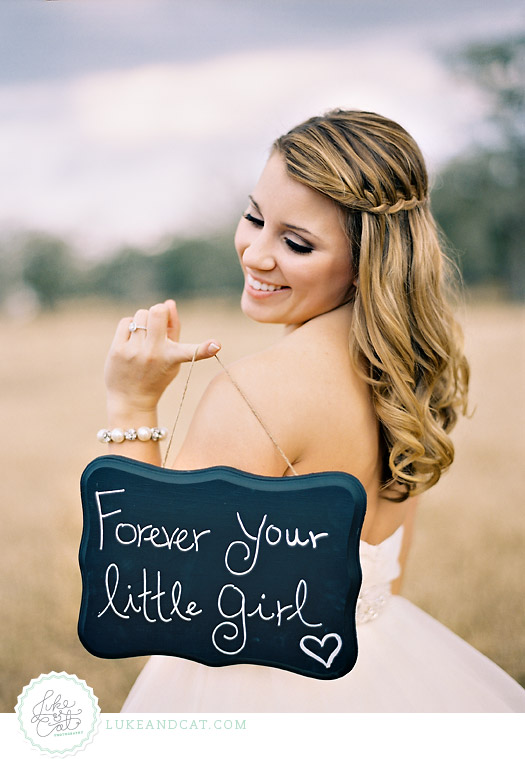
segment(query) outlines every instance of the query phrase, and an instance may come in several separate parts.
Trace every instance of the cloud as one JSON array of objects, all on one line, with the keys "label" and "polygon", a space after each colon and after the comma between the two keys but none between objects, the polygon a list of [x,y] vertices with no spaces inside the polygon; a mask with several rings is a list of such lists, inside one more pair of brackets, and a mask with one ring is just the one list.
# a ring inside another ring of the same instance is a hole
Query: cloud
[{"label": "cloud", "polygon": [[298,121],[334,106],[353,107],[381,112],[401,122],[417,138],[432,166],[464,148],[471,139],[483,109],[482,101],[467,88],[458,86],[431,55],[411,45],[400,45],[398,38],[374,36],[373,44],[367,40],[338,49],[298,48],[237,53],[194,62],[141,66],[134,69],[84,75],[59,82],[0,87],[0,170],[3,177],[0,222],[34,226],[72,235],[81,235],[87,248],[94,251],[123,242],[142,244],[175,229],[196,234],[233,218],[262,165],[273,139]]}]

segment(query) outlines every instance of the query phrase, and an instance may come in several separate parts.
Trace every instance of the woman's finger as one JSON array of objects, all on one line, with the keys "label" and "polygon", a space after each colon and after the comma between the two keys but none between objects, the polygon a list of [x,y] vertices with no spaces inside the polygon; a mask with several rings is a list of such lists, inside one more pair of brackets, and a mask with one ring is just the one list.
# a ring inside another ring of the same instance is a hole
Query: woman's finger
[{"label": "woman's finger", "polygon": [[215,340],[208,340],[199,344],[194,344],[174,343],[170,355],[171,359],[173,363],[179,363],[192,361],[194,356],[197,361],[215,356],[221,348],[220,344]]},{"label": "woman's finger", "polygon": [[148,326],[147,335],[148,344],[157,348],[163,348],[166,340],[170,315],[168,305],[164,303],[154,305],[149,309],[147,325]]},{"label": "woman's finger", "polygon": [[167,334],[168,338],[174,342],[178,342],[180,337],[180,322],[176,305],[176,303],[173,299],[169,299],[164,302],[168,308],[169,317],[168,318],[168,327]]},{"label": "woman's finger", "polygon": [[112,345],[116,346],[125,342],[128,340],[130,335],[129,326],[132,323],[133,319],[132,317],[125,317],[120,320],[115,333]]},{"label": "woman's finger", "polygon": [[148,309],[140,309],[136,311],[132,321],[128,324],[129,338],[137,339],[138,338],[144,340],[147,334],[148,324]]}]

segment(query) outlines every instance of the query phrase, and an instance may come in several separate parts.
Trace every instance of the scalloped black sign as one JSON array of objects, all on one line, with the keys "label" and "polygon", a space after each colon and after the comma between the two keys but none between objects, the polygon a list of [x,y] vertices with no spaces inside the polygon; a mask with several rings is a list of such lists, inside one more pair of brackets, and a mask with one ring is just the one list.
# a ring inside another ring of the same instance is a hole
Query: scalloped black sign
[{"label": "scalloped black sign", "polygon": [[360,482],[348,473],[328,472],[282,478],[258,476],[227,467],[188,471],[167,470],[118,456],[102,456],[88,464],[80,481],[85,521],[79,555],[83,586],[78,635],[85,648],[96,656],[111,658],[156,654],[174,655],[213,666],[249,663],[276,667],[319,679],[334,679],[349,673],[357,658],[355,608],[361,581],[359,539],[366,506],[366,494]]}]

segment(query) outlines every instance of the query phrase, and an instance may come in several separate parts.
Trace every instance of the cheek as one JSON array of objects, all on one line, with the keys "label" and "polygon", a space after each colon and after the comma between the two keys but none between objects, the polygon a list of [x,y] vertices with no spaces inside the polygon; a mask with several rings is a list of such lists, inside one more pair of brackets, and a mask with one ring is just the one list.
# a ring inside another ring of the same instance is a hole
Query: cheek
[{"label": "cheek", "polygon": [[336,272],[334,274],[335,279],[339,282],[342,289],[346,290],[352,283],[353,278],[351,258],[349,253],[348,258],[343,260],[338,267]]},{"label": "cheek", "polygon": [[338,255],[332,263],[332,268],[331,276],[334,282],[339,283],[340,287],[345,288],[351,284],[353,278],[352,273],[352,262],[351,251],[346,249],[340,251]]},{"label": "cheek", "polygon": [[334,263],[319,276],[318,282],[323,282],[325,295],[330,300],[334,299],[339,300],[346,296],[352,283],[352,266],[349,258]]}]

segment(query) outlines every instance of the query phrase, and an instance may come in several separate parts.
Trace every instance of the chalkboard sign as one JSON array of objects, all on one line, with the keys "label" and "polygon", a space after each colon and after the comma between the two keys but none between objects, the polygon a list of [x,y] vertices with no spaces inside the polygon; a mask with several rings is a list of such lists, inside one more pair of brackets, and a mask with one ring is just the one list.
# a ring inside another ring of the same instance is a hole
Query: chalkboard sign
[{"label": "chalkboard sign", "polygon": [[249,663],[277,667],[320,679],[335,679],[351,671],[357,657],[355,607],[360,586],[359,539],[367,498],[360,481],[346,473],[329,472],[279,478],[257,476],[225,466],[192,471],[169,470],[117,456],[102,456],[89,463],[80,480],[85,523],[79,552],[83,586],[78,635],[86,649],[95,655],[108,658],[155,654],[175,655],[213,666]]}]

